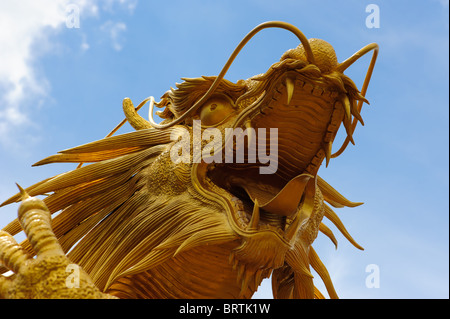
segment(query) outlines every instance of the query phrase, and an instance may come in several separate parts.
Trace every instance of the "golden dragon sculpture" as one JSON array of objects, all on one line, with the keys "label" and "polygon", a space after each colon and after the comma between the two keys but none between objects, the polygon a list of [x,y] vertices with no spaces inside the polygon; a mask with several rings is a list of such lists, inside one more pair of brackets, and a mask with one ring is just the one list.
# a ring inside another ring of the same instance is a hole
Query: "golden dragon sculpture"
[{"label": "golden dragon sculpture", "polygon": [[[338,62],[333,47],[323,40],[306,38],[300,30],[288,23],[272,21],[257,26],[238,45],[217,77],[188,78],[163,95],[159,103],[148,97],[136,109],[128,97],[122,101],[126,118],[137,131],[112,136],[119,126],[104,139],[62,151],[35,164],[62,163],[89,163],[30,186],[6,201],[2,205],[22,201],[17,218],[0,231],[0,272],[13,271],[11,276],[0,275],[0,297],[8,298],[251,298],[263,279],[272,276],[273,298],[324,298],[323,294],[314,286],[311,266],[321,278],[331,299],[338,297],[329,274],[312,245],[319,231],[327,236],[337,245],[336,237],[321,219],[328,218],[354,246],[360,249],[331,207],[354,207],[361,204],[349,201],[317,175],[320,166],[340,154],[353,139],[352,134],[358,121],[363,123],[360,113],[378,51],[376,43],[368,45],[343,62]],[[301,42],[299,46],[286,52],[265,73],[233,83],[223,77],[239,52],[257,32],[271,27],[283,28],[295,34]],[[371,50],[373,54],[361,91],[343,71]],[[343,146],[333,155],[331,146],[342,123],[347,133]],[[150,100],[150,117],[147,121],[136,112]],[[12,237],[23,229],[28,238],[19,245]],[[156,113],[164,120],[159,124],[152,119],[155,104],[163,110]],[[76,267],[81,267],[75,281],[68,282],[67,278]]]}]

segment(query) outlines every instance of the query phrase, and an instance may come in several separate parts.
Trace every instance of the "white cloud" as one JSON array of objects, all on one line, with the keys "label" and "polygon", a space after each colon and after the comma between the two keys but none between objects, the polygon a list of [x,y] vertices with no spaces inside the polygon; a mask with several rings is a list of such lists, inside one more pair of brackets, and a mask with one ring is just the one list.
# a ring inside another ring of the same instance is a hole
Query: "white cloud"
[{"label": "white cloud", "polygon": [[103,0],[102,3],[102,8],[106,11],[110,11],[110,12],[114,11],[114,8],[117,3],[121,9],[126,9],[131,14],[133,13],[137,5],[138,1],[136,0]]},{"label": "white cloud", "polygon": [[89,43],[87,41],[87,37],[84,33],[82,36],[82,42],[80,46],[80,47],[83,52],[88,50],[90,47]]},{"label": "white cloud", "polygon": [[123,22],[119,22],[107,21],[101,26],[101,30],[106,33],[111,40],[112,46],[114,50],[118,51],[122,50],[123,46],[123,43],[125,39],[123,36],[124,31],[126,31],[126,26]]},{"label": "white cloud", "polygon": [[[51,46],[47,36],[65,26],[66,16],[66,8],[69,2],[65,0],[56,1],[52,0],[37,1],[29,0],[27,1],[4,1],[0,3],[0,42],[2,46],[0,53],[0,101],[0,146],[7,146],[9,150],[15,143],[11,138],[18,127],[32,124],[29,114],[23,106],[26,101],[37,101],[34,105],[39,105],[39,100],[46,97],[50,84],[36,69],[36,60],[40,54],[44,54],[50,50]],[[81,9],[88,5],[88,1],[74,1]]]},{"label": "white cloud", "polygon": [[[66,27],[81,27],[75,23],[79,17],[74,17],[73,14],[78,14],[82,17],[99,17],[99,7],[98,0],[23,0],[19,1],[0,1],[0,8],[0,67],[0,148],[12,150],[19,144],[15,137],[26,134],[21,127],[33,125],[31,118],[36,109],[48,97],[51,84],[39,70],[38,66],[39,58],[57,48],[59,44],[51,37]],[[121,50],[123,46],[122,32],[126,30],[126,25],[120,22],[116,23],[111,22],[103,26],[108,32],[115,50]],[[112,10],[117,6],[122,10],[126,10],[131,14],[136,6],[138,0],[109,0],[102,3],[101,9],[105,10],[105,6]],[[90,46],[84,33],[80,47],[81,51],[87,51]]]}]

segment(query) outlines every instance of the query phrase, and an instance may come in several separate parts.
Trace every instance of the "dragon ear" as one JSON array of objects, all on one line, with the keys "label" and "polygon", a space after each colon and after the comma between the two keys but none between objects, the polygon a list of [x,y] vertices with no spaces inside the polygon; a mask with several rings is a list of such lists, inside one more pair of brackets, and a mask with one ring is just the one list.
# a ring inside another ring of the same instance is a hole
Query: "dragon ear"
[{"label": "dragon ear", "polygon": [[[368,52],[373,51],[373,54],[362,86],[361,91],[361,96],[364,97],[366,93],[373,71],[378,54],[379,47],[377,43],[372,43],[367,45],[355,53],[350,57],[338,65],[335,70],[342,73],[349,67]],[[351,134],[348,135],[340,149],[335,153],[330,156],[333,158],[339,156],[345,149],[350,141],[350,136],[354,131],[356,127],[358,120],[356,117],[351,124],[350,131]],[[358,103],[357,108],[357,113],[360,113],[361,111],[364,100],[361,99]]]}]

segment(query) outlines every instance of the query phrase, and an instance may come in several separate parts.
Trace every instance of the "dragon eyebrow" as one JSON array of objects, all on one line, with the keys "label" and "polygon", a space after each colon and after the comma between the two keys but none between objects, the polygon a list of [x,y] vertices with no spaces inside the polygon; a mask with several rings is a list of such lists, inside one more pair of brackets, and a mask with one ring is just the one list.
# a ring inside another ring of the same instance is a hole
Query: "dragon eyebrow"
[{"label": "dragon eyebrow", "polygon": [[151,103],[149,113],[150,113],[149,122],[152,127],[160,129],[164,129],[180,123],[194,112],[212,95],[225,75],[234,60],[242,49],[248,42],[252,38],[260,31],[267,28],[280,28],[285,29],[295,34],[303,45],[305,49],[307,59],[310,64],[315,64],[315,61],[313,53],[308,41],[304,34],[296,27],[288,23],[280,21],[268,21],[257,26],[246,35],[237,46],[229,58],[219,74],[208,90],[194,105],[178,118],[169,123],[163,124],[157,124],[153,118],[153,103]]}]

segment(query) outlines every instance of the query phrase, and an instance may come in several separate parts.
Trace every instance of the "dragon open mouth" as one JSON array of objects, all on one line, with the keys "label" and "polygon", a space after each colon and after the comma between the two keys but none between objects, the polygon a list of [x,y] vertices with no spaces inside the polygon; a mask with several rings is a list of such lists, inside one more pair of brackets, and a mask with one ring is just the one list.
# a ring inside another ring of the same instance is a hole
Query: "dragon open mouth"
[{"label": "dragon open mouth", "polygon": [[[233,127],[251,128],[255,132],[264,127],[268,133],[271,128],[276,128],[277,136],[265,135],[262,141],[261,136],[248,136],[244,145],[245,163],[217,163],[208,165],[207,175],[211,182],[224,190],[233,207],[235,224],[243,231],[269,231],[279,235],[279,239],[288,244],[297,233],[300,226],[309,216],[302,207],[313,205],[316,183],[316,174],[324,158],[329,157],[329,147],[344,117],[345,109],[341,106],[339,89],[319,79],[320,70],[316,68],[306,67],[306,62],[300,60],[286,59],[274,65],[266,74],[253,78],[256,84],[253,93],[244,94],[241,100],[245,100],[246,96],[251,96],[255,102],[246,107],[234,121]],[[276,143],[277,155],[275,159],[277,168],[273,174],[260,174],[261,163],[248,163],[248,153],[254,152],[262,146],[265,154],[271,154],[271,144]]]},{"label": "dragon open mouth", "polygon": [[[176,89],[168,92],[158,106],[165,107],[164,112],[157,114],[167,119],[182,118],[183,114],[190,112],[192,120],[200,120],[204,132],[208,127],[220,130],[223,134],[226,129],[239,129],[246,132],[245,143],[238,143],[226,138],[220,142],[222,151],[231,146],[234,158],[243,153],[243,161],[226,161],[224,151],[219,162],[198,162],[192,166],[192,177],[199,186],[198,191],[207,198],[220,203],[234,232],[243,238],[240,245],[229,255],[234,264],[246,264],[247,273],[256,273],[261,269],[278,269],[289,259],[291,264],[299,264],[293,268],[303,267],[296,261],[295,251],[304,249],[306,253],[318,234],[319,226],[324,215],[324,205],[319,183],[323,181],[316,175],[324,159],[328,163],[331,157],[331,146],[342,122],[345,127],[350,141],[352,141],[352,116],[362,122],[357,105],[357,101],[366,101],[350,78],[335,70],[337,61],[333,48],[323,40],[309,39],[313,53],[318,48],[327,54],[314,65],[308,62],[302,45],[287,52],[263,74],[235,83],[222,79],[213,95],[192,113],[192,107],[216,81],[216,77],[205,77],[185,80]],[[276,156],[270,158],[270,162],[252,161],[252,154],[271,155],[276,149]],[[261,167],[276,167],[270,173],[261,174]],[[316,52],[317,57],[323,56]]]}]

